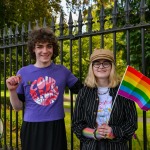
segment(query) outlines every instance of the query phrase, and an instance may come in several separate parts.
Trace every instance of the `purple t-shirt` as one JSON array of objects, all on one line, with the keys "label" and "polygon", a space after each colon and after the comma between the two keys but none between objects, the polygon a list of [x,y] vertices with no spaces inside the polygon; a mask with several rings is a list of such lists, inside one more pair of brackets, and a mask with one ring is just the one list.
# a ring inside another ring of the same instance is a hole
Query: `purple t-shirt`
[{"label": "purple t-shirt", "polygon": [[63,97],[64,91],[66,86],[71,87],[76,83],[78,79],[71,73],[72,72],[62,65],[57,65],[53,63],[51,63],[51,65],[47,67],[43,68],[38,68],[33,65],[29,65],[24,67],[19,70],[17,74],[20,74],[22,79],[17,89],[17,93],[20,94],[24,94],[25,96],[25,106],[24,117],[24,121],[33,122],[40,122],[58,120],[64,118]]}]

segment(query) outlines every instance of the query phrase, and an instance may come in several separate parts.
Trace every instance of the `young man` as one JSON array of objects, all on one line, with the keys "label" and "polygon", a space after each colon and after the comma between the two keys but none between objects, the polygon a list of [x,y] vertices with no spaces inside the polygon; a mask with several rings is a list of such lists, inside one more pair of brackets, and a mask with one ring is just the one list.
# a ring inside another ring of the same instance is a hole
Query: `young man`
[{"label": "young man", "polygon": [[47,28],[39,28],[33,30],[29,35],[28,44],[28,48],[31,55],[35,60],[35,64],[31,64],[27,66],[21,68],[18,72],[16,76],[9,77],[6,81],[7,86],[10,93],[10,100],[13,107],[16,111],[23,110],[23,103],[25,103],[24,118],[21,130],[21,142],[22,150],[67,150],[67,144],[65,128],[64,119],[63,96],[64,90],[67,85],[73,93],[78,93],[79,89],[83,86],[79,80],[65,67],[62,65],[58,65],[54,64],[52,60],[58,56],[58,50],[59,48],[57,39],[53,32]]}]

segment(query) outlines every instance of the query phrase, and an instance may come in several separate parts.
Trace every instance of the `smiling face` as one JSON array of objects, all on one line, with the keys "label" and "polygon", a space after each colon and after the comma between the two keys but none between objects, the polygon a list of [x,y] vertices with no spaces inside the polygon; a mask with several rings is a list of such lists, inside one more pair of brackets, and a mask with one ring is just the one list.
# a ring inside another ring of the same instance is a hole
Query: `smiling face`
[{"label": "smiling face", "polygon": [[93,62],[92,63],[93,68],[93,72],[95,76],[98,80],[102,80],[100,79],[104,80],[108,80],[109,78],[109,77],[111,70],[112,66],[112,62],[108,60],[103,59],[101,60],[97,60]]},{"label": "smiling face", "polygon": [[36,61],[35,66],[40,67],[46,67],[50,65],[52,56],[53,54],[53,47],[51,43],[46,42],[44,43],[36,43],[35,46],[34,50],[36,57]]}]

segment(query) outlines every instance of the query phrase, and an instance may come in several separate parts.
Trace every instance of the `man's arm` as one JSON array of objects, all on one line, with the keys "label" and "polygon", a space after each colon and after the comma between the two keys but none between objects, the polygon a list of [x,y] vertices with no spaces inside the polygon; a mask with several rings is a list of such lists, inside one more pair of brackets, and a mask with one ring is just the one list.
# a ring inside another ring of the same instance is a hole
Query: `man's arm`
[{"label": "man's arm", "polygon": [[17,94],[16,90],[21,80],[21,76],[19,74],[18,76],[14,76],[10,77],[6,80],[6,84],[10,94],[10,101],[14,110],[18,111],[22,109],[23,107],[23,102],[20,101]]},{"label": "man's arm", "polygon": [[83,85],[84,86],[82,82],[78,79],[76,83],[70,88],[70,91],[75,94],[78,94],[79,91],[82,87],[83,89]]}]

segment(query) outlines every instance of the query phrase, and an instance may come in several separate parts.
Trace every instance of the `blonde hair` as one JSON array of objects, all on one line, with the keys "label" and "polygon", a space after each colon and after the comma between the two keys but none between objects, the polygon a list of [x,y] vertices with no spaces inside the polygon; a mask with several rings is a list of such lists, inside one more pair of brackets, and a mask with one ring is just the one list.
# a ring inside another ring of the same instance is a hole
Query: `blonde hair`
[{"label": "blonde hair", "polygon": [[[91,87],[91,88],[98,87],[98,86],[95,75],[94,74],[93,70],[92,61],[89,66],[88,73],[85,79],[85,82],[84,82],[86,86]],[[110,71],[109,81],[109,85],[107,85],[111,88],[115,87],[119,84],[120,80],[120,77],[117,75],[115,65],[116,64],[112,63],[111,72]]]}]

